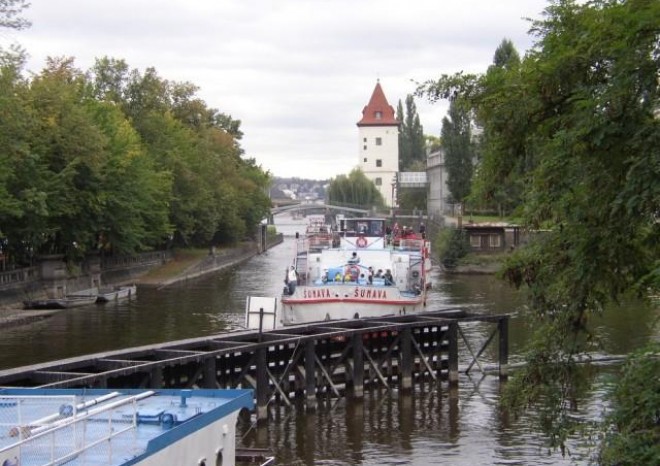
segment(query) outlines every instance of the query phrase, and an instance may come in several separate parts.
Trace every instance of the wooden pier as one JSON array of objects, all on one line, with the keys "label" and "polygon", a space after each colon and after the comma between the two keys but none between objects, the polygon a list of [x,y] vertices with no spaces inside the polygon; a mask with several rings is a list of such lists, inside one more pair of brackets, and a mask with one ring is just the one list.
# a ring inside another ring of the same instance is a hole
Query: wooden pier
[{"label": "wooden pier", "polygon": [[[473,359],[466,371],[476,363],[481,368],[479,358],[497,335],[498,372],[501,379],[507,376],[508,354],[508,315],[485,316],[470,314],[461,308],[393,317],[324,322],[311,325],[292,326],[268,331],[240,331],[96,354],[13,369],[0,371],[0,387],[81,388],[254,388],[258,419],[267,419],[269,403],[275,402],[290,405],[293,398],[302,397],[310,409],[315,408],[319,397],[363,397],[364,391],[374,388],[409,390],[417,383],[442,381],[452,385],[457,384],[459,372],[459,340],[462,340]],[[461,328],[475,322],[493,324],[490,334],[476,354]]]}]

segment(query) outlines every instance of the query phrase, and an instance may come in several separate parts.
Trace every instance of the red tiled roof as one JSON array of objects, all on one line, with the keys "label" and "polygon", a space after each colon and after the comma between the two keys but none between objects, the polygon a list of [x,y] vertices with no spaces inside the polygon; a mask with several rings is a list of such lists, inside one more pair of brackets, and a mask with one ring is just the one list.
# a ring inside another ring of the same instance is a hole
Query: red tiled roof
[{"label": "red tiled roof", "polygon": [[364,108],[362,112],[363,116],[361,120],[357,123],[357,126],[397,126],[401,123],[395,118],[395,113],[393,107],[389,105],[381,86],[379,82],[376,85],[369,102]]}]

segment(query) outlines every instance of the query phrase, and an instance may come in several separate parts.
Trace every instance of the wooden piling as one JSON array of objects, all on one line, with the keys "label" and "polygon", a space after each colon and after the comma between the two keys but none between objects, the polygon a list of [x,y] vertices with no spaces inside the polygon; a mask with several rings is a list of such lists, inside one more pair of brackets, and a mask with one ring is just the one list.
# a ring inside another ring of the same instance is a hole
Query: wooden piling
[{"label": "wooden piling", "polygon": [[498,321],[499,343],[499,376],[500,380],[506,380],[508,377],[508,327],[509,320],[508,316],[504,316]]},{"label": "wooden piling", "polygon": [[401,375],[400,386],[403,391],[409,391],[412,387],[413,362],[412,343],[412,331],[410,328],[406,328],[401,332],[400,339],[400,373]]},{"label": "wooden piling", "polygon": [[306,405],[307,409],[312,410],[316,409],[316,386],[315,349],[315,341],[310,339],[305,344],[304,372],[305,374],[305,387]]},{"label": "wooden piling", "polygon": [[356,334],[352,336],[352,350],[353,362],[352,385],[352,396],[355,398],[362,398],[364,394],[364,347],[362,334]]}]

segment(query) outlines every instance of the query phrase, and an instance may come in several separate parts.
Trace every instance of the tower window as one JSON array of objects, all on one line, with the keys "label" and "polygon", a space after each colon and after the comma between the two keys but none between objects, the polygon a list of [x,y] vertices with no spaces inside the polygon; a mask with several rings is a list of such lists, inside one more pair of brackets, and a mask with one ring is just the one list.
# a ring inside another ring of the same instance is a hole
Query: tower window
[{"label": "tower window", "polygon": [[366,143],[367,142],[367,138],[363,138],[363,142]]},{"label": "tower window", "polygon": [[380,111],[376,111],[374,114],[376,120],[381,120],[382,118],[382,112]]},{"label": "tower window", "polygon": [[366,157],[363,159],[364,163],[367,163],[367,158]]},{"label": "tower window", "polygon": [[367,145],[364,145],[363,148],[363,150],[367,150]]},{"label": "tower window", "polygon": [[382,178],[378,177],[376,178],[375,178],[374,182],[376,186],[381,186],[382,184]]},{"label": "tower window", "polygon": [[377,159],[376,162],[376,167],[382,167],[382,159]]},{"label": "tower window", "polygon": [[375,143],[377,146],[381,146],[382,144],[382,138],[380,137],[376,137],[375,139]]}]

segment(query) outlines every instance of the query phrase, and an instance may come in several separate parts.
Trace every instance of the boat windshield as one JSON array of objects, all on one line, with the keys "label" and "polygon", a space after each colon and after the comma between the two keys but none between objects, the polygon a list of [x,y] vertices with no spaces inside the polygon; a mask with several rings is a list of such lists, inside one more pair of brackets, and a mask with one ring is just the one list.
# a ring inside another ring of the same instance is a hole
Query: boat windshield
[{"label": "boat windshield", "polygon": [[385,219],[350,218],[340,220],[340,230],[345,237],[358,236],[379,237],[383,237],[385,234]]}]

